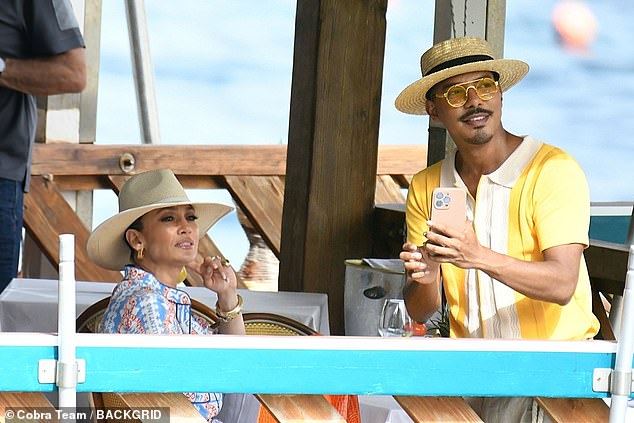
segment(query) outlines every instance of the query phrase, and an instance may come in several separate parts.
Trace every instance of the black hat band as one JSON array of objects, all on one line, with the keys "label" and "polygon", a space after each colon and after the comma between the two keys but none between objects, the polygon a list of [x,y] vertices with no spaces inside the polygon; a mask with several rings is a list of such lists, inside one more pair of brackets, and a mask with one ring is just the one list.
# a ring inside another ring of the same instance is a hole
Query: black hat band
[{"label": "black hat band", "polygon": [[449,68],[469,63],[471,63],[490,60],[494,60],[494,58],[490,56],[486,55],[472,55],[470,56],[466,56],[450,60],[442,63],[429,70],[424,76],[428,76],[429,75],[443,70]]}]

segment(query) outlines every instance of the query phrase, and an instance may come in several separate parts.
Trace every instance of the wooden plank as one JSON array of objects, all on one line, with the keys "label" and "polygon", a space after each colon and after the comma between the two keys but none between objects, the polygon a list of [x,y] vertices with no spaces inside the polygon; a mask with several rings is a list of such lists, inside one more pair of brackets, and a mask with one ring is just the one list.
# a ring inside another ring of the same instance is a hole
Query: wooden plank
[{"label": "wooden plank", "polygon": [[57,414],[55,409],[46,397],[42,393],[36,392],[0,392],[0,423],[4,423],[6,418],[6,410],[9,408],[21,409],[27,413],[35,411],[41,414],[41,419],[35,419],[30,420],[14,418],[9,421],[40,422],[45,423],[58,422]]},{"label": "wooden plank", "polygon": [[254,225],[274,254],[279,257],[282,221],[282,213],[284,198],[284,182],[282,178],[275,176],[226,176],[225,178],[228,189],[237,203],[248,218]]},{"label": "wooden plank", "polygon": [[594,398],[557,398],[537,397],[536,400],[539,405],[548,415],[552,419],[553,423],[604,423],[609,421],[609,408],[602,399]]},{"label": "wooden plank", "polygon": [[[57,186],[60,191],[75,191],[86,190],[107,189],[111,188],[111,184],[107,178],[117,177],[126,178],[126,175],[58,175],[46,174],[46,178],[54,180]],[[225,188],[224,181],[219,177],[215,177],[192,175],[180,175],[179,180],[184,187],[188,189],[218,189]]]},{"label": "wooden plank", "polygon": [[[144,393],[140,394],[126,393],[106,393],[102,395],[105,408],[118,409],[126,408],[131,410],[146,409],[156,410],[158,409],[169,410],[169,422],[207,422],[192,403],[181,393]],[[156,416],[149,416],[145,419],[141,418],[138,421],[145,423],[157,422]],[[161,421],[166,421],[163,415]]]},{"label": "wooden plank", "polygon": [[375,195],[375,204],[380,204],[405,203],[405,198],[401,191],[401,187],[394,180],[390,175],[378,175],[377,179]]},{"label": "wooden plank", "polygon": [[106,175],[106,177],[107,181],[111,188],[117,196],[118,196],[121,189],[124,184],[129,178],[131,176],[125,175]]},{"label": "wooden plank", "polygon": [[[135,160],[134,173],[161,168],[170,168],[178,175],[205,175],[209,176],[230,174],[239,175],[281,175],[285,173],[286,159],[286,147],[282,145],[250,146],[192,146],[120,145],[73,145],[61,144],[39,144],[35,146],[31,171],[35,176],[48,173],[58,175],[77,175],[124,174],[119,165],[119,160],[124,153],[132,154]],[[192,165],[194,159],[200,166]]]},{"label": "wooden plank", "polygon": [[438,397],[408,396],[398,395],[394,397],[415,423],[432,422],[484,422],[467,403],[462,397],[450,397],[446,396]]},{"label": "wooden plank", "polygon": [[300,421],[319,422],[330,422],[345,423],[345,420],[325,398],[323,395],[287,395],[265,394],[258,394],[256,396],[260,402],[273,416],[278,423],[296,423]]},{"label": "wooden plank", "polygon": [[391,174],[392,178],[396,181],[395,182],[401,186],[401,188],[408,188],[413,178],[413,174]]},{"label": "wooden plank", "polygon": [[56,268],[59,264],[59,235],[65,233],[75,234],[75,252],[76,274],[76,280],[117,282],[121,280],[120,273],[104,269],[96,265],[87,256],[86,248],[89,232],[52,182],[46,181],[43,177],[33,176],[31,180],[30,190],[24,197],[24,225],[44,254]]},{"label": "wooden plank", "polygon": [[426,167],[427,155],[427,146],[422,144],[420,145],[381,145],[378,150],[378,158],[377,175],[404,174],[409,175],[413,175]]},{"label": "wooden plank", "polygon": [[378,154],[378,134],[382,77],[385,42],[387,0],[351,0],[343,2],[338,0],[299,0],[297,4],[287,166],[281,247],[279,289],[284,290],[328,293],[331,330],[332,334],[344,334],[343,318],[344,260],[351,257],[364,257],[371,253],[371,236]]},{"label": "wooden plank", "polygon": [[[253,146],[249,145],[203,146],[110,145],[51,143],[43,144],[39,143],[34,145],[31,173],[35,175],[69,176],[74,179],[88,176],[111,175],[125,175],[119,164],[120,157],[125,153],[131,153],[135,158],[134,173],[161,168],[170,168],[178,175],[204,176],[249,175],[257,176],[284,175],[286,171],[286,145]],[[415,174],[425,167],[426,145],[385,145],[379,147],[376,174],[381,175]],[[192,159],[205,165],[192,167]],[[210,184],[210,180],[201,179],[203,183]]]}]

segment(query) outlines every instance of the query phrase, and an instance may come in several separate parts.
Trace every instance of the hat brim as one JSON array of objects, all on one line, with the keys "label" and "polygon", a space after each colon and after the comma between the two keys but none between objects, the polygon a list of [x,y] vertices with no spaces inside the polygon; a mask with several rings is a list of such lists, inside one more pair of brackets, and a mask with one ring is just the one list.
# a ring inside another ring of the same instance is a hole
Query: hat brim
[{"label": "hat brim", "polygon": [[448,68],[428,75],[416,81],[405,88],[395,100],[395,107],[402,112],[410,114],[423,115],[428,114],[425,107],[426,97],[426,93],[436,84],[454,76],[466,73],[481,71],[488,71],[495,72],[500,76],[499,85],[502,91],[505,91],[517,83],[526,75],[529,69],[528,64],[522,61],[513,59],[493,59],[463,64]]},{"label": "hat brim", "polygon": [[212,203],[174,202],[170,203],[154,204],[126,210],[115,215],[100,224],[91,234],[87,243],[87,255],[98,265],[109,270],[122,270],[125,265],[130,263],[130,248],[124,239],[123,233],[136,219],[153,210],[184,205],[192,205],[196,212],[200,238],[204,237],[209,229],[219,220],[234,208],[222,204]]}]

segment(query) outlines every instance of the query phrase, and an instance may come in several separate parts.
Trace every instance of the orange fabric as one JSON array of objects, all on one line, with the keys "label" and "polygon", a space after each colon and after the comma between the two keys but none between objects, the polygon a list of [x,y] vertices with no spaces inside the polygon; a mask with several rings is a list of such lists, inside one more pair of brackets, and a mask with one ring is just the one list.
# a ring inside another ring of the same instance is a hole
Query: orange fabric
[{"label": "orange fabric", "polygon": [[[360,423],[360,415],[359,404],[357,395],[323,395],[333,406],[342,417],[344,417],[347,423]],[[258,417],[258,423],[277,423],[277,421],[265,407],[260,406]]]}]

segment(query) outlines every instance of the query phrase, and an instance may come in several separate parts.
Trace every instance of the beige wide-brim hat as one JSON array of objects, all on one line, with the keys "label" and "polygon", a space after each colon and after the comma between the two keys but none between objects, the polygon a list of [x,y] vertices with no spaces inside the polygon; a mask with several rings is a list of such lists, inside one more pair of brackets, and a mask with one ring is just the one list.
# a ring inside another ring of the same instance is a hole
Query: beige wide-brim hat
[{"label": "beige wide-brim hat", "polygon": [[426,94],[436,84],[454,76],[466,73],[481,71],[490,71],[499,74],[499,85],[504,92],[521,80],[529,70],[529,65],[522,61],[511,59],[496,59],[488,42],[478,38],[462,37],[446,40],[434,45],[421,56],[421,71],[423,77],[406,87],[399,95],[395,101],[396,108],[404,113],[420,115],[427,114],[425,107]]},{"label": "beige wide-brim hat", "polygon": [[124,238],[124,232],[136,219],[153,210],[168,207],[186,205],[192,205],[195,210],[200,235],[201,239],[217,221],[231,211],[232,207],[221,204],[211,203],[193,203],[187,196],[182,186],[171,170],[163,169],[141,173],[132,177],[123,185],[119,195],[119,213],[100,224],[91,234],[87,243],[87,252],[90,259],[100,266],[112,270],[121,270],[125,265],[130,263],[131,250]]}]

